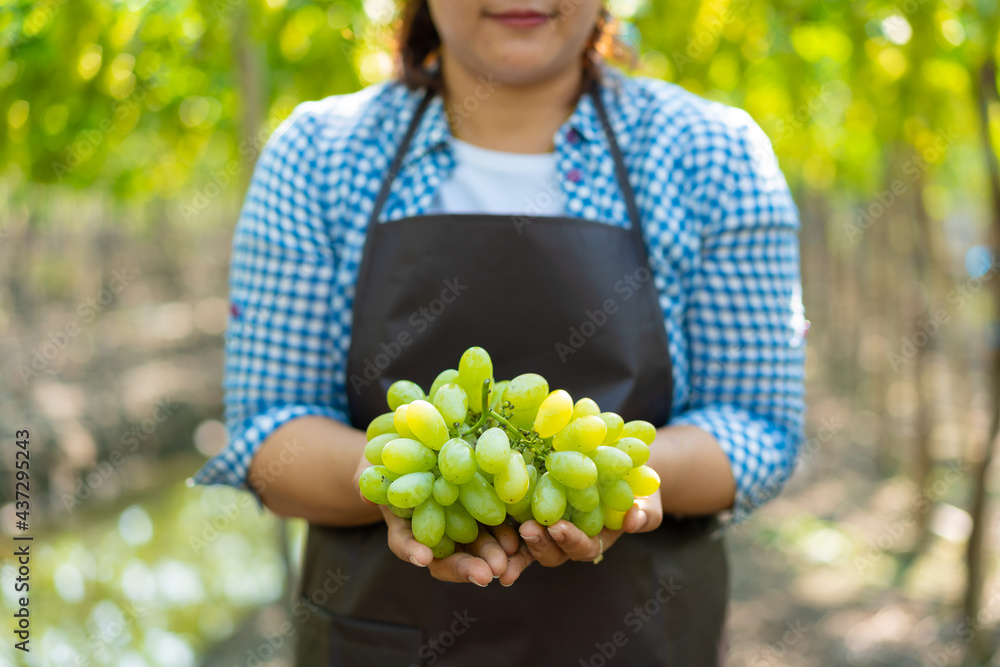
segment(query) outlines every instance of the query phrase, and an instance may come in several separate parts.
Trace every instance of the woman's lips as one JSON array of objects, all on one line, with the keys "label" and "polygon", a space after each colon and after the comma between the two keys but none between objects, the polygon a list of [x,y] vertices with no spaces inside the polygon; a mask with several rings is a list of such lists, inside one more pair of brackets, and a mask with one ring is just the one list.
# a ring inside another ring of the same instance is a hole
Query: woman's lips
[{"label": "woman's lips", "polygon": [[492,19],[506,26],[516,28],[530,28],[539,26],[548,22],[552,18],[548,15],[540,12],[529,10],[514,10],[496,14],[487,14],[488,18]]}]

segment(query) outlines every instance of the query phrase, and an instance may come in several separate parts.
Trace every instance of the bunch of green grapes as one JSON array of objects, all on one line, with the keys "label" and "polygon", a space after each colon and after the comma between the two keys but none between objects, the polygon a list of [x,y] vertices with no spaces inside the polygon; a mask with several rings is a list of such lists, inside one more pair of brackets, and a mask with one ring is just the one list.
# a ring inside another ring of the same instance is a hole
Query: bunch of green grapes
[{"label": "bunch of green grapes", "polygon": [[372,465],[361,474],[360,491],[371,502],[387,506],[398,516],[410,519],[414,538],[431,548],[437,559],[453,554],[457,543],[469,544],[477,538],[480,524],[496,527],[509,516],[520,523],[533,519],[546,526],[566,518],[592,538],[604,527],[619,530],[636,497],[653,494],[661,485],[656,471],[645,465],[655,433],[654,425],[640,420],[625,423],[617,413],[602,412],[594,401],[586,397],[575,402],[565,390],[551,391],[544,377],[530,373],[494,384],[492,362],[486,350],[474,346],[463,353],[458,368],[440,372],[427,394],[415,382],[397,380],[387,392],[389,411],[373,420],[367,430],[366,458]]}]

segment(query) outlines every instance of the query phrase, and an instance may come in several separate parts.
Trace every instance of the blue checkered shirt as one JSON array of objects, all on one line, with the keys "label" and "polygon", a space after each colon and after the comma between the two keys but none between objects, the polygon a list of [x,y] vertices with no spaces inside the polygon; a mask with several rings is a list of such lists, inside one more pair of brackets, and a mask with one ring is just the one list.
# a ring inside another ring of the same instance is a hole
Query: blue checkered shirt
[{"label": "blue checkered shirt", "polygon": [[[804,432],[804,321],[800,290],[797,211],[766,136],[745,112],[702,99],[671,83],[628,76],[606,69],[603,95],[637,195],[673,364],[673,424],[691,424],[713,434],[730,460],[738,492],[730,520],[738,522],[778,493],[793,470]],[[320,415],[347,423],[346,367],[352,327],[352,306],[369,216],[389,164],[423,95],[387,82],[355,93],[301,104],[270,139],[260,157],[235,230],[230,275],[231,307],[227,333],[224,383],[228,445],[196,474],[195,483],[245,486],[249,463],[262,442],[283,423],[307,415]],[[564,192],[568,216],[628,226],[626,203],[617,184],[608,145],[591,97],[585,95],[555,138],[559,186]],[[424,116],[383,212],[382,221],[426,214],[455,166],[448,118],[461,123],[466,107],[448,108],[438,96]],[[511,214],[532,214],[530,202]]]}]

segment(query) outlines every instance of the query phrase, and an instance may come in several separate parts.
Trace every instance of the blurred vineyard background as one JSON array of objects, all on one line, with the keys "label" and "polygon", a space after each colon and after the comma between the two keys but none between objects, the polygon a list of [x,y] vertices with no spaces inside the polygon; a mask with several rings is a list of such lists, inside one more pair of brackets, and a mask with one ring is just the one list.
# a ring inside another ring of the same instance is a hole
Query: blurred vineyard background
[{"label": "blurred vineyard background", "polygon": [[[15,534],[12,492],[15,429],[32,432],[33,631],[31,655],[15,655],[9,640],[0,644],[0,664],[144,666],[289,665],[292,634],[281,630],[303,526],[275,521],[234,490],[186,488],[185,479],[224,444],[220,388],[229,241],[247,180],[266,137],[299,102],[359,89],[390,76],[393,0],[340,1],[263,0],[0,0],[0,407],[1,531]],[[801,210],[803,275],[809,332],[809,441],[788,492],[733,532],[732,665],[1000,665],[996,653],[1000,609],[998,473],[991,461],[1000,392],[1000,293],[996,257],[1000,233],[1000,100],[997,96],[1000,18],[996,0],[618,0],[610,3],[642,57],[636,71],[748,110],[770,136]],[[15,605],[9,555],[0,570],[5,616]]]}]

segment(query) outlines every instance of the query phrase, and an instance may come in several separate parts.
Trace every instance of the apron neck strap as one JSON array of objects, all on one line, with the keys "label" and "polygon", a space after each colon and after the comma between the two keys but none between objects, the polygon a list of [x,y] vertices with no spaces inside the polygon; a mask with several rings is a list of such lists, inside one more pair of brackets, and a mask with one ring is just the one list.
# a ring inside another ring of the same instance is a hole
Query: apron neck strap
[{"label": "apron neck strap", "polygon": [[[616,177],[624,197],[632,229],[644,248],[644,244],[641,225],[641,218],[622,152],[609,118],[602,96],[602,89],[598,79],[595,77],[588,91],[592,97],[598,116],[607,138],[615,167]],[[369,227],[377,223],[391,190],[391,186],[398,175],[420,123],[436,93],[432,90],[428,89],[414,115],[403,139],[396,153],[376,199],[369,223]]]}]

